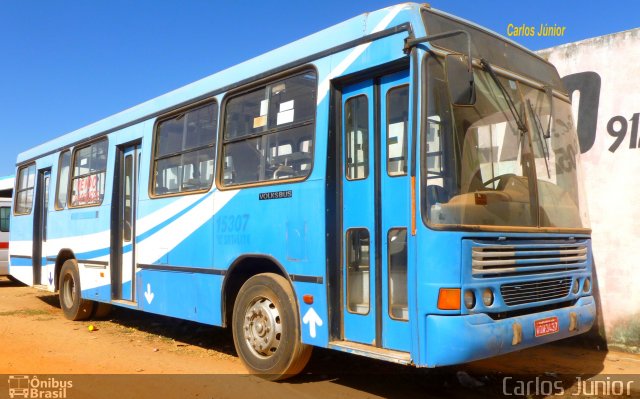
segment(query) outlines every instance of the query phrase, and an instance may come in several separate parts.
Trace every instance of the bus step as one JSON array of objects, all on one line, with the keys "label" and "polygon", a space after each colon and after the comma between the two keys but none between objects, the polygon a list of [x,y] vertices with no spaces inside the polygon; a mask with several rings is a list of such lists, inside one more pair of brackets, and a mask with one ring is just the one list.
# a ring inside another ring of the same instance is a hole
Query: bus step
[{"label": "bus step", "polygon": [[368,357],[391,362],[406,365],[412,364],[410,353],[388,349],[380,348],[358,343],[347,341],[332,341],[328,344],[329,348],[339,350],[345,352]]},{"label": "bus step", "polygon": [[113,304],[122,306],[130,308],[134,308],[137,309],[138,307],[138,303],[134,301],[132,301],[121,299],[114,299],[110,301]]}]

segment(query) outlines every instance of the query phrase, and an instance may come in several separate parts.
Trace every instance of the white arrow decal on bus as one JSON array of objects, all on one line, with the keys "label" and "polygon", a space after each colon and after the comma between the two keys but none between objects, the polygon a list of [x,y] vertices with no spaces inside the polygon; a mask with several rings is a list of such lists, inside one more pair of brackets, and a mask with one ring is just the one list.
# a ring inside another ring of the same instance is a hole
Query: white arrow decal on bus
[{"label": "white arrow decal on bus", "polygon": [[147,284],[147,290],[144,294],[147,301],[150,305],[154,297],[154,293],[151,292],[151,288],[150,284]]},{"label": "white arrow decal on bus", "polygon": [[323,321],[313,308],[309,308],[309,309],[306,313],[303,318],[303,323],[309,325],[310,337],[315,338],[316,336],[316,326],[323,326]]}]

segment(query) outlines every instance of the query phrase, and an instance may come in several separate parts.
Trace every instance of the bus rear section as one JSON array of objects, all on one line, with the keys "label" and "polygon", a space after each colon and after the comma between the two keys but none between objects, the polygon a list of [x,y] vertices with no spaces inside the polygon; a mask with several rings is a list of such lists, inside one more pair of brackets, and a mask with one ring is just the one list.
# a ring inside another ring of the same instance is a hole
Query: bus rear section
[{"label": "bus rear section", "polygon": [[0,198],[0,276],[5,275],[9,275],[9,245],[11,205],[11,198]]}]

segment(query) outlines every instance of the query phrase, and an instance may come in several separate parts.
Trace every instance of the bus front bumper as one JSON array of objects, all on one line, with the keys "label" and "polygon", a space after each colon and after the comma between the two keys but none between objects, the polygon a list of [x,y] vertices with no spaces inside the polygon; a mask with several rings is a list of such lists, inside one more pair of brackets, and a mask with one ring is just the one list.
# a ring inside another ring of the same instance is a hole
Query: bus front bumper
[{"label": "bus front bumper", "polygon": [[[574,306],[498,320],[494,320],[485,314],[479,314],[456,316],[428,315],[426,325],[426,367],[434,367],[458,364],[495,356],[577,335],[589,331],[595,322],[596,312],[595,302],[593,296],[580,297]],[[536,337],[534,325],[536,321],[557,316],[558,322],[558,332]]]}]

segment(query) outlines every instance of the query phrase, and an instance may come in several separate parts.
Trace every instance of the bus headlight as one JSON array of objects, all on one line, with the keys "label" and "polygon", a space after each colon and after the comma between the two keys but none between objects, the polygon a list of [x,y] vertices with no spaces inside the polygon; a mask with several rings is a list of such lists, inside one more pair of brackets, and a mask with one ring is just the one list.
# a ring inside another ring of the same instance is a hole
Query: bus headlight
[{"label": "bus headlight", "polygon": [[473,291],[469,290],[466,290],[464,294],[464,302],[467,309],[472,309],[475,307],[476,301],[475,295]]},{"label": "bus headlight", "polygon": [[588,293],[589,292],[591,288],[591,284],[590,279],[591,278],[587,277],[584,282],[583,285],[583,291],[584,293]]},{"label": "bus headlight", "polygon": [[576,278],[573,282],[572,289],[572,293],[574,294],[578,294],[579,290],[579,280],[577,279]]},{"label": "bus headlight", "polygon": [[482,294],[482,298],[484,305],[488,307],[492,305],[494,301],[494,296],[492,291],[490,288],[486,288],[483,292]]}]

